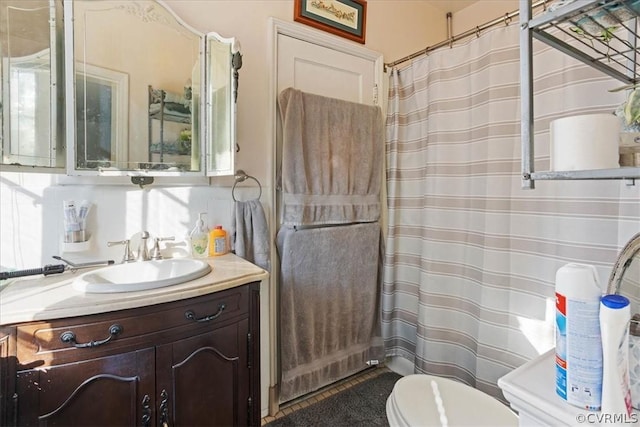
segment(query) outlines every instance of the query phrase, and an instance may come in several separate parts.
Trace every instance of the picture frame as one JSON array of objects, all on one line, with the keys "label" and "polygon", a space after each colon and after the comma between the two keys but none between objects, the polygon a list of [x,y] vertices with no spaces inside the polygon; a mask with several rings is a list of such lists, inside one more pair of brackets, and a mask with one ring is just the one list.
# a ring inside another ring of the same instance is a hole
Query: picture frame
[{"label": "picture frame", "polygon": [[367,4],[366,0],[294,0],[294,21],[302,23],[327,32],[364,44],[366,32],[366,14]]}]

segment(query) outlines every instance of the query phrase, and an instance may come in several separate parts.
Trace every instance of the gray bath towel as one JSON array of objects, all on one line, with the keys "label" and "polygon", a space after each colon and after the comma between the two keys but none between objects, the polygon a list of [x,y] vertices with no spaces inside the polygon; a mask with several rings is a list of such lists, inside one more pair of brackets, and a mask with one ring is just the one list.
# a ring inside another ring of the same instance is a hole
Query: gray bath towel
[{"label": "gray bath towel", "polygon": [[378,272],[379,262],[380,227],[378,223],[360,224],[295,230],[284,227],[280,229],[277,238],[277,245],[281,261],[280,294],[280,330],[282,378],[280,384],[280,398],[283,402],[300,396],[365,369],[369,360],[381,358],[383,354],[379,332],[378,300],[380,289]]},{"label": "gray bath towel", "polygon": [[278,99],[283,129],[283,146],[281,180],[283,203],[283,224],[288,225],[306,225],[339,224],[377,221],[380,214],[379,197],[381,182],[383,151],[383,123],[381,111],[378,107],[305,93],[289,87],[281,92]]},{"label": "gray bath towel", "polygon": [[270,272],[270,255],[269,232],[264,210],[259,200],[252,200],[248,201],[235,201],[235,211],[232,221],[232,250],[239,256]]}]

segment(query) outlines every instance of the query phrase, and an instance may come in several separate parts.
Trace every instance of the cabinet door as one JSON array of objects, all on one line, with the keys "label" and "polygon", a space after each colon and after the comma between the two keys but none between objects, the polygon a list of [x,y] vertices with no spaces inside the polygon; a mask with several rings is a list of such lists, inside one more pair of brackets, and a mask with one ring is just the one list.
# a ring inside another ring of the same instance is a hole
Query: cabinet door
[{"label": "cabinet door", "polygon": [[249,321],[245,318],[236,323],[166,345],[157,348],[157,394],[166,396],[167,403],[163,406],[161,401],[157,404],[159,423],[167,421],[169,426],[240,426],[249,425],[250,393],[249,372],[247,354]]},{"label": "cabinet door", "polygon": [[10,349],[11,330],[8,328],[4,329],[0,327],[0,426],[9,425],[9,411],[13,397],[9,391],[13,390],[15,375],[13,375],[15,367],[15,358]]},{"label": "cabinet door", "polygon": [[126,426],[153,425],[152,408],[155,388],[154,365],[154,348],[49,367],[45,369],[31,369],[17,372],[18,411],[18,424],[22,426]]}]

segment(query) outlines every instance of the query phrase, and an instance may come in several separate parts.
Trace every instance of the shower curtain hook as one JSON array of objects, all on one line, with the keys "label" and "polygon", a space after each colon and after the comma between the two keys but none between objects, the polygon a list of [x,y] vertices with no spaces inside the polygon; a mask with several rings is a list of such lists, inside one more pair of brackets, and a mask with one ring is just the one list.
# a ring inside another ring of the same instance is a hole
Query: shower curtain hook
[{"label": "shower curtain hook", "polygon": [[476,37],[479,38],[480,36],[480,27],[478,26],[476,26]]},{"label": "shower curtain hook", "polygon": [[508,26],[510,23],[512,19],[511,18],[509,15],[509,13],[505,13],[504,20],[506,26]]}]

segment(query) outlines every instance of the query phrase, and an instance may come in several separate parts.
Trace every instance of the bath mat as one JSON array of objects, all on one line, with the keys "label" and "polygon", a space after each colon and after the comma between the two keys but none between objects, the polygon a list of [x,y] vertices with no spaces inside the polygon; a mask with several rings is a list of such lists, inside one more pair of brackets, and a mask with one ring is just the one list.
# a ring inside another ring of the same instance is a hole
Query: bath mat
[{"label": "bath mat", "polygon": [[276,419],[264,425],[270,427],[297,427],[320,426],[350,427],[355,426],[389,426],[386,415],[386,401],[400,375],[393,372],[385,372],[311,405],[298,410],[288,415]]}]

